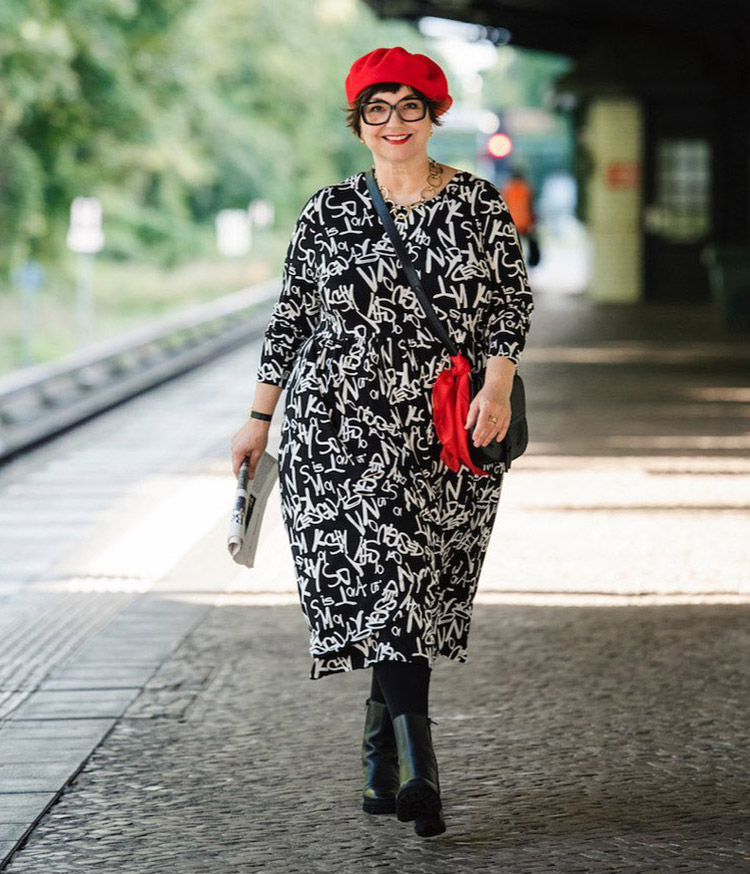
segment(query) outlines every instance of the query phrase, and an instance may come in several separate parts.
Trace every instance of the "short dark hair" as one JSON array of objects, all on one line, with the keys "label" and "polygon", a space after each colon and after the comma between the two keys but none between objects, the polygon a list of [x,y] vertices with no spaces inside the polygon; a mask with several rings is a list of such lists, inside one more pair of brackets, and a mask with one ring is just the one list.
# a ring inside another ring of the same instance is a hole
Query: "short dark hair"
[{"label": "short dark hair", "polygon": [[[404,87],[404,83],[386,82],[371,85],[361,91],[353,105],[346,110],[347,114],[346,123],[357,138],[361,137],[361,106],[370,101],[374,94],[383,91],[394,94]],[[405,87],[412,87],[412,93],[425,101],[431,121],[438,127],[443,124],[438,115],[440,103],[430,100],[419,90],[410,86]]]}]

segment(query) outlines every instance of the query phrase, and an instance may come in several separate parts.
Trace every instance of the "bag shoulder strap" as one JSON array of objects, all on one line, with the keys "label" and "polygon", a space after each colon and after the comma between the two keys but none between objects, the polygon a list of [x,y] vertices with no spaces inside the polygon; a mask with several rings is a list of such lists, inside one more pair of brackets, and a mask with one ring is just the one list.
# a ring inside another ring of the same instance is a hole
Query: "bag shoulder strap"
[{"label": "bag shoulder strap", "polygon": [[374,176],[374,170],[370,169],[365,174],[367,185],[374,204],[383,225],[391,241],[403,268],[410,286],[414,291],[435,333],[448,350],[451,356],[457,355],[459,350],[456,344],[452,341],[432,306],[401,238],[380,191]]}]

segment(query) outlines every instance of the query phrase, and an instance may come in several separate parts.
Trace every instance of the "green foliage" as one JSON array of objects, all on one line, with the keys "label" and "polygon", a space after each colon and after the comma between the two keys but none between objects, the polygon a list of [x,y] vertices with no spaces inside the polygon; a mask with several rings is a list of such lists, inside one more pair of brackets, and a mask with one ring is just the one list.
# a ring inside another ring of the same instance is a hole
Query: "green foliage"
[{"label": "green foliage", "polygon": [[[183,167],[171,165],[163,154],[167,145],[163,121],[166,108],[184,88],[178,77],[179,65],[164,75],[152,75],[153,59],[179,57],[174,45],[176,29],[191,3],[167,0],[4,0],[0,15],[0,268],[5,274],[13,263],[31,255],[51,263],[61,256],[71,200],[77,195],[100,194],[109,187],[126,186],[134,202],[156,208],[162,204],[148,204],[146,194],[156,178],[159,189],[174,190],[168,179]],[[115,219],[104,197],[106,217]],[[176,204],[164,202],[168,214]],[[176,199],[184,202],[186,195],[182,190]]]},{"label": "green foliage", "polygon": [[405,24],[380,24],[359,0],[4,0],[0,7],[0,278],[28,256],[52,264],[62,257],[71,200],[78,195],[98,195],[104,203],[106,254],[118,259],[139,257],[171,264],[197,251],[196,225],[211,223],[218,209],[245,206],[256,197],[274,202],[281,225],[289,223],[314,189],[359,169],[366,154],[343,125],[343,78],[352,60],[377,44],[405,43],[420,48],[421,38]]},{"label": "green foliage", "polygon": [[549,94],[554,79],[561,75],[570,68],[571,60],[564,56],[543,52],[516,48],[512,46],[503,46],[498,49],[496,65],[483,73],[483,92],[486,105],[493,110],[501,110],[511,106],[519,106],[543,108],[547,107]]},{"label": "green foliage", "polygon": [[313,190],[358,170],[366,153],[344,125],[344,77],[353,59],[380,44],[410,43],[423,49],[422,39],[405,24],[376,22],[368,9],[355,0],[205,0],[192,17],[193,35],[188,40],[196,49],[195,68],[202,71],[201,87],[194,89],[204,102],[196,105],[194,132],[204,144],[215,177],[211,185],[195,192],[193,203],[198,217],[208,217],[223,207],[242,207],[258,196],[273,201],[283,221],[289,222]]},{"label": "green foliage", "polygon": [[[352,60],[376,46],[401,44],[414,51],[426,51],[422,36],[408,24],[378,20],[361,0],[2,0],[0,7],[0,280],[28,256],[52,266],[61,263],[71,201],[78,195],[97,195],[103,202],[107,257],[173,265],[188,257],[205,255],[215,214],[222,208],[243,208],[259,197],[275,203],[278,227],[288,228],[305,199],[320,187],[364,168],[370,156],[345,126],[343,80]],[[536,106],[558,60],[512,51],[486,78],[486,91],[495,106],[523,102]]]}]

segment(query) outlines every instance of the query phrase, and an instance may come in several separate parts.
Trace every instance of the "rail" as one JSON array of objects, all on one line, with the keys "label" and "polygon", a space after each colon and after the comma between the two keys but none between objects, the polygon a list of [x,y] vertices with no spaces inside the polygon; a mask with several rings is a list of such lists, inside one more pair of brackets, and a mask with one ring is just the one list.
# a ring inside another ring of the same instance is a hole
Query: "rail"
[{"label": "rail", "polygon": [[209,302],[182,310],[144,328],[136,329],[90,346],[59,361],[25,368],[0,378],[0,461],[13,455],[100,412],[262,335],[268,322],[270,302],[278,296],[279,280],[270,280]]}]

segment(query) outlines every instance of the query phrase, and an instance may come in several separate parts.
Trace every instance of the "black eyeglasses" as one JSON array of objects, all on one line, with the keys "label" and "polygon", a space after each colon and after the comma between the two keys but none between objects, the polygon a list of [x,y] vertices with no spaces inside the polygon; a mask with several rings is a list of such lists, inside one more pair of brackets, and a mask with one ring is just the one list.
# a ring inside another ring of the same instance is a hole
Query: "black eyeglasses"
[{"label": "black eyeglasses", "polygon": [[382,100],[376,100],[363,104],[359,111],[362,119],[367,125],[380,125],[385,124],[389,121],[394,110],[403,122],[415,122],[425,118],[427,111],[426,101],[418,97],[404,97],[394,105]]}]

